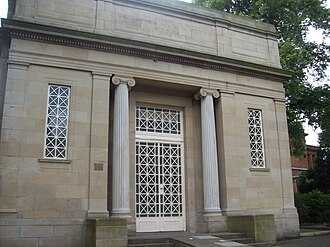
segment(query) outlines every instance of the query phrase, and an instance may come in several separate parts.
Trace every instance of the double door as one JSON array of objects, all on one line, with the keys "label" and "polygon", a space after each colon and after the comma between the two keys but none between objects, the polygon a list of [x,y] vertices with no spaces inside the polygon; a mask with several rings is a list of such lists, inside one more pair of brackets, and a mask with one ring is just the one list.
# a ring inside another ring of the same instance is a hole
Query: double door
[{"label": "double door", "polygon": [[184,212],[183,160],[183,142],[175,140],[165,140],[171,138],[162,138],[157,140],[157,134],[152,136],[148,135],[138,135],[136,139],[135,191],[136,195],[136,220],[137,232],[177,231],[181,231],[185,229]]}]

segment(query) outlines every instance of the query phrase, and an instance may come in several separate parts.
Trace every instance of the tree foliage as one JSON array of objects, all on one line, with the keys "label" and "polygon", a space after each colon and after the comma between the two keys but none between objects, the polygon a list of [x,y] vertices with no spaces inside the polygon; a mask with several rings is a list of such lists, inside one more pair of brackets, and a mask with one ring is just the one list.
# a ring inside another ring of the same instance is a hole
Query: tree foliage
[{"label": "tree foliage", "polygon": [[303,130],[302,123],[306,118],[309,119],[309,124],[315,127],[320,127],[322,131],[321,140],[322,144],[330,147],[329,104],[329,87],[327,84],[315,87],[308,83],[307,76],[311,75],[314,81],[328,80],[325,75],[325,71],[330,61],[330,46],[324,41],[320,44],[305,40],[310,27],[319,30],[323,30],[324,37],[329,37],[330,29],[330,10],[325,7],[326,0],[193,0],[194,3],[208,7],[229,12],[237,15],[248,16],[257,20],[273,24],[280,36],[279,41],[280,56],[282,67],[293,72],[292,77],[285,83],[285,87],[287,100],[287,110],[290,141],[292,154],[296,156],[301,156],[305,153],[304,139],[305,135]]},{"label": "tree foliage", "polygon": [[301,224],[308,223],[319,223],[330,222],[330,195],[322,192],[318,190],[314,190],[305,194],[295,193],[295,204],[297,208],[299,216],[299,220]]}]

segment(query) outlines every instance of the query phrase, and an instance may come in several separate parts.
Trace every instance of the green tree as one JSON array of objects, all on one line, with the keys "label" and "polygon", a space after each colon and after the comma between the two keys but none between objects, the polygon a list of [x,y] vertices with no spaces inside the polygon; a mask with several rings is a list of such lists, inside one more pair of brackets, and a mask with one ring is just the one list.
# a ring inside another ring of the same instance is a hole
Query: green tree
[{"label": "green tree", "polygon": [[317,165],[314,169],[310,169],[307,171],[301,174],[298,179],[298,191],[301,193],[307,193],[317,189],[323,192],[324,193],[330,193],[330,179],[329,177],[330,173],[329,166],[328,166],[324,164],[320,165]]},{"label": "green tree", "polygon": [[305,136],[302,124],[306,118],[309,119],[309,124],[315,127],[320,127],[322,131],[321,142],[328,147],[330,146],[330,137],[329,86],[323,85],[315,87],[309,84],[307,78],[308,75],[312,76],[314,81],[321,81],[326,79],[325,71],[330,61],[330,46],[324,41],[320,44],[313,42],[307,41],[306,38],[309,28],[323,30],[324,37],[329,37],[330,29],[330,10],[325,6],[326,0],[193,0],[194,3],[207,7],[225,11],[235,14],[250,17],[262,21],[273,24],[280,36],[279,40],[279,46],[281,62],[284,69],[292,71],[293,75],[285,84],[287,103],[287,108],[288,124],[291,147],[291,151],[293,155],[298,156],[304,155],[305,149]]},{"label": "green tree", "polygon": [[319,126],[322,126],[322,132],[320,135],[320,148],[317,154],[316,161],[315,160],[316,165],[314,169],[311,169],[304,173],[299,176],[298,183],[298,188],[301,193],[307,193],[315,189],[317,189],[325,193],[330,193],[330,88],[328,84],[322,87],[324,88],[319,87],[312,90],[306,91],[306,97],[304,100],[305,105],[304,109],[309,117],[309,121],[313,123],[318,123]]}]

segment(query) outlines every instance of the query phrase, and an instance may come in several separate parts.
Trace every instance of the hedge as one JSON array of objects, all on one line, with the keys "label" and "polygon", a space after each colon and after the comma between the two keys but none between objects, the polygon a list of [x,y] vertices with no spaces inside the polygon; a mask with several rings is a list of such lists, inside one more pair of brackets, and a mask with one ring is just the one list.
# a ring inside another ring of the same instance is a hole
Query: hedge
[{"label": "hedge", "polygon": [[322,192],[318,190],[314,190],[305,194],[295,193],[295,204],[297,208],[299,216],[300,224],[309,223],[319,223],[330,222],[330,195]]}]

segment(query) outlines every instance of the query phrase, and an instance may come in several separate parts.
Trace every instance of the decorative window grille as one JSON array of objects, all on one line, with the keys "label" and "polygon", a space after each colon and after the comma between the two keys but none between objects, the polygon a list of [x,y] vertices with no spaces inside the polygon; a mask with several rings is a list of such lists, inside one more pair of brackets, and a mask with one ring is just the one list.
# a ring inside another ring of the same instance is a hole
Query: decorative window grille
[{"label": "decorative window grille", "polygon": [[181,124],[180,111],[175,110],[155,108],[138,106],[136,108],[136,131],[149,132],[169,134],[180,134]]},{"label": "decorative window grille", "polygon": [[69,107],[70,87],[64,86],[53,85],[49,85],[48,90],[48,104],[47,109],[46,128],[44,158],[61,159],[66,159],[67,153],[67,145],[68,127]]},{"label": "decorative window grille", "polygon": [[264,153],[263,137],[262,128],[262,114],[261,110],[252,109],[248,109],[248,123],[249,133],[250,143],[251,163],[251,167],[254,168],[265,168]]}]

